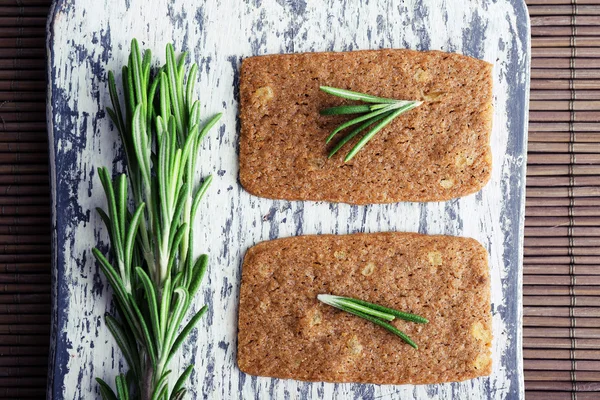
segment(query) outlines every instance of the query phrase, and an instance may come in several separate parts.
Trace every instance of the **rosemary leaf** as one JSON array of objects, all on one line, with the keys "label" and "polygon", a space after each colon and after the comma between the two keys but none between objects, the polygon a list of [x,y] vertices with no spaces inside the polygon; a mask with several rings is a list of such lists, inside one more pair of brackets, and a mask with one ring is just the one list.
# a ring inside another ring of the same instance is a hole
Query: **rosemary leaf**
[{"label": "rosemary leaf", "polygon": [[366,105],[343,105],[345,106],[340,106],[328,108],[321,110],[320,113],[322,115],[341,115],[354,114],[368,112],[373,111],[372,106]]},{"label": "rosemary leaf", "polygon": [[405,112],[417,106],[411,104],[400,108],[393,112],[380,122],[359,141],[351,150],[347,155],[344,160],[346,162],[350,161],[373,137],[377,133],[393,120],[395,118],[404,112]]},{"label": "rosemary leaf", "polygon": [[99,385],[101,395],[103,400],[118,400],[116,395],[113,391],[108,384],[101,379],[96,377],[96,381]]},{"label": "rosemary leaf", "polygon": [[363,300],[353,298],[337,296],[344,301],[359,304],[385,313],[390,314],[399,318],[405,320],[418,323],[423,323],[425,324],[429,322],[426,318],[420,316],[415,314],[407,313],[390,308],[386,307],[373,303],[367,302]]},{"label": "rosemary leaf", "polygon": [[326,86],[320,86],[321,90],[329,94],[339,97],[351,100],[356,100],[373,103],[384,103],[393,104],[397,102],[397,100],[393,99],[378,97],[366,94],[343,89]]},{"label": "rosemary leaf", "polygon": [[395,319],[394,315],[371,308],[364,306],[360,304],[347,301],[347,299],[343,297],[330,295],[321,294],[317,296],[318,300],[324,303],[347,312],[352,312],[348,309],[350,309],[379,318],[383,319],[387,321],[391,321]]},{"label": "rosemary leaf", "polygon": [[368,120],[363,124],[359,126],[359,127],[352,131],[341,140],[338,143],[330,152],[328,158],[332,157],[348,142],[358,134],[362,131],[367,128],[371,125],[390,115],[393,112],[391,111],[380,115]]},{"label": "rosemary leaf", "polygon": [[345,311],[374,323],[379,326],[385,329],[399,337],[415,349],[419,349],[416,343],[409,338],[406,334],[390,324],[372,316],[355,310],[349,309]]},{"label": "rosemary leaf", "polygon": [[367,120],[394,109],[394,105],[390,105],[386,107],[369,113],[346,122],[337,127],[326,139],[326,143],[329,143],[337,133],[346,128],[356,124]]}]

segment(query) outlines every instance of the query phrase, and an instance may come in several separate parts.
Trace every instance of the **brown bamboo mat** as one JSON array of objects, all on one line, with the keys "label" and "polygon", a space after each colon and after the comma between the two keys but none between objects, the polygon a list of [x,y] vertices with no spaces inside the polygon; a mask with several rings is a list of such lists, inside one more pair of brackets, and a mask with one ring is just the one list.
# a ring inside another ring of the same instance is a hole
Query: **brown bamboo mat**
[{"label": "brown bamboo mat", "polygon": [[[600,0],[528,0],[532,24],[532,68],[524,273],[524,358],[527,399],[600,399]],[[47,136],[45,126],[45,19],[51,0],[0,0],[0,398],[43,398],[47,368],[50,309],[50,203],[49,198]]]},{"label": "brown bamboo mat", "polygon": [[50,0],[0,0],[0,398],[44,398],[49,344],[50,302],[50,201],[49,195],[47,135],[45,125],[45,26]]},{"label": "brown bamboo mat", "polygon": [[527,399],[600,399],[600,0],[528,0],[532,29],[532,64],[524,262],[524,362]]}]

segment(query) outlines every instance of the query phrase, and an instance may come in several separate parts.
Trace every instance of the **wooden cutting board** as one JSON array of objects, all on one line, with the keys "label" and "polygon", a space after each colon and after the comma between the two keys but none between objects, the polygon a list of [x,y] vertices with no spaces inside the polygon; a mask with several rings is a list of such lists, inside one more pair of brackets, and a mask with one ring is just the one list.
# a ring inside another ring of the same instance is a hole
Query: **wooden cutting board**
[{"label": "wooden cutting board", "polygon": [[[192,361],[197,366],[189,386],[194,398],[232,399],[239,398],[331,398],[514,399],[523,397],[522,356],[522,255],[530,51],[529,17],[523,0],[470,1],[458,0],[355,1],[257,0],[139,0],[87,2],[56,0],[48,23],[48,118],[53,208],[53,299],[52,342],[48,388],[49,399],[86,399],[99,397],[95,376],[112,382],[124,364],[103,319],[104,312],[114,311],[109,300],[111,291],[89,252],[92,247],[107,243],[107,234],[94,207],[105,207],[104,195],[95,170],[101,166],[123,168],[120,140],[105,111],[108,101],[107,70],[119,71],[126,59],[132,37],[163,58],[167,42],[190,52],[190,58],[200,64],[199,91],[205,117],[223,111],[219,125],[204,141],[198,179],[212,172],[216,178],[201,206],[195,226],[196,251],[210,253],[209,273],[195,307],[206,303],[211,308],[174,363],[175,369]],[[328,203],[275,201],[251,196],[238,184],[237,150],[239,137],[237,111],[239,64],[243,57],[264,54],[317,51],[343,51],[382,48],[435,49],[462,53],[494,63],[493,175],[489,184],[477,194],[444,203],[355,206]],[[490,253],[494,339],[492,376],[459,383],[425,386],[389,386],[311,383],[249,376],[240,372],[236,364],[237,309],[242,257],[249,246],[263,240],[302,234],[372,232],[401,231],[469,236],[481,241]]]}]

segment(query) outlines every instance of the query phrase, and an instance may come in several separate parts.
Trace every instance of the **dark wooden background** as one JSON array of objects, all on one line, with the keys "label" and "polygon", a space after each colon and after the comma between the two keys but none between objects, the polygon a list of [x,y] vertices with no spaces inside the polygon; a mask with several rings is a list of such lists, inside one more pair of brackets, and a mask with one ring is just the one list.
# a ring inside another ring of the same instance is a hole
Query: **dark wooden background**
[{"label": "dark wooden background", "polygon": [[[600,0],[528,0],[532,23],[532,70],[524,278],[524,358],[527,399],[600,399],[600,232]],[[50,313],[50,200],[49,196],[47,135],[45,123],[45,23],[51,0],[0,0],[0,398],[41,398],[45,396]]]}]

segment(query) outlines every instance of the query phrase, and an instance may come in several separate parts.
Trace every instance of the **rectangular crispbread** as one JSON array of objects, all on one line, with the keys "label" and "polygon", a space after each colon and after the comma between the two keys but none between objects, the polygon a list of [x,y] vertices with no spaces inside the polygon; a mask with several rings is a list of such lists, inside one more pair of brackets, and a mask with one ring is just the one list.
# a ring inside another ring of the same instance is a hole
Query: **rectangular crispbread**
[{"label": "rectangular crispbread", "polygon": [[[240,83],[240,116],[241,120],[240,161],[240,181],[247,191],[258,196],[277,199],[329,201],[355,204],[388,203],[403,201],[441,201],[464,196],[479,191],[490,179],[492,158],[490,147],[492,120],[492,65],[484,61],[462,55],[435,51],[421,52],[409,50],[374,50],[366,51],[293,54],[251,57],[242,61]],[[327,146],[325,140],[335,127],[354,116],[320,116],[319,109],[353,103],[318,90],[321,85],[362,92],[377,96],[408,100],[423,100],[422,105],[398,117],[374,137],[351,161],[344,163],[342,159],[362,135],[357,136],[331,159],[327,158],[329,150],[345,135],[343,131]]]},{"label": "rectangular crispbread", "polygon": [[[474,239],[446,236],[431,236],[408,233],[376,233],[369,234],[302,236],[263,242],[249,249],[244,258],[239,310],[238,363],[240,369],[248,374],[309,381],[352,382],[387,384],[423,384],[459,381],[491,374],[491,336],[490,283],[487,251]],[[420,345],[417,351],[399,338],[372,323],[319,302],[317,294],[330,294],[357,298],[426,317],[430,322],[424,325],[395,319],[392,323]]]}]

